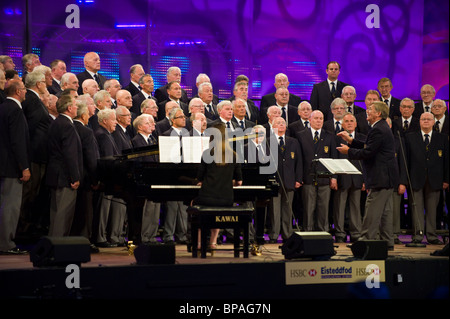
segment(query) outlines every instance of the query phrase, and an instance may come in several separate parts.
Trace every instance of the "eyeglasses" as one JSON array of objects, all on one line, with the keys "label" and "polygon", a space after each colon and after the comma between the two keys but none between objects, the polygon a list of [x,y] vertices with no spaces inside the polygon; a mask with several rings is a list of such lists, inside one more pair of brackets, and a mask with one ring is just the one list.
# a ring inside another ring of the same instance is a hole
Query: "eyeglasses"
[{"label": "eyeglasses", "polygon": [[183,115],[184,116],[179,116],[173,118],[175,119],[184,119],[187,117]]}]

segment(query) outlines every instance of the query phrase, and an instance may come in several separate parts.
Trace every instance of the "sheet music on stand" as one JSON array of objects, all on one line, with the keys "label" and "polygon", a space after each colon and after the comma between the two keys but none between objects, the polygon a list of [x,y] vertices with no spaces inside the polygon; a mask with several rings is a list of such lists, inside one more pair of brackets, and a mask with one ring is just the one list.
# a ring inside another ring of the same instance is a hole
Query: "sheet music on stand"
[{"label": "sheet music on stand", "polygon": [[158,140],[159,146],[159,155],[161,163],[201,163],[201,158],[204,150],[206,150],[209,146],[209,137],[193,136],[183,136],[180,143],[180,138],[177,136],[159,136]]},{"label": "sheet music on stand", "polygon": [[322,158],[318,161],[330,171],[330,173],[335,174],[361,175],[362,174],[349,160],[345,159],[336,159],[326,158]]}]

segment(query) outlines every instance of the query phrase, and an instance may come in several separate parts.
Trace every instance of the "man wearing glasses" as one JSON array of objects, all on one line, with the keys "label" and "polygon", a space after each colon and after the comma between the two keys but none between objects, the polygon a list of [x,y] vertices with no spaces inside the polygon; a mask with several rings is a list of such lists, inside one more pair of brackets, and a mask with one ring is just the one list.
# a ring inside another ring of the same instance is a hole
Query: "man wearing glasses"
[{"label": "man wearing glasses", "polygon": [[416,103],[415,106],[414,114],[413,115],[418,118],[420,118],[420,115],[425,112],[431,112],[431,107],[433,103],[433,101],[436,95],[436,91],[435,91],[434,87],[428,84],[424,84],[426,85],[423,85],[420,91],[420,95],[422,100]]}]

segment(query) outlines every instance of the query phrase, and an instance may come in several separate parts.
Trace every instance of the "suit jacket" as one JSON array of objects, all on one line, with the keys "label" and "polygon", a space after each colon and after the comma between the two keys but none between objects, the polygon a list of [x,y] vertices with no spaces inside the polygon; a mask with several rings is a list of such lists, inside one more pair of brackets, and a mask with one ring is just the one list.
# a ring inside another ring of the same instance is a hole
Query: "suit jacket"
[{"label": "suit jacket", "polygon": [[404,137],[406,133],[420,131],[420,119],[413,116],[406,131],[403,128],[403,119],[401,116],[394,121],[392,123],[392,128],[393,134],[397,136],[398,132],[400,132],[401,136]]},{"label": "suit jacket", "polygon": [[407,152],[408,166],[409,172],[414,172],[410,174],[411,182],[411,186],[413,190],[423,189],[427,180],[433,190],[442,190],[443,182],[449,183],[448,147],[448,136],[437,132],[432,133],[430,142],[427,152],[422,136],[421,132],[412,132],[407,134],[405,140]]},{"label": "suit jacket", "polygon": [[445,119],[441,129],[440,133],[445,134],[448,136],[449,136],[449,117],[447,113],[445,116]]},{"label": "suit jacket", "polygon": [[357,129],[356,127],[357,132],[367,135],[370,127],[367,120],[367,115],[365,111],[360,113],[355,116],[356,117],[357,125]]},{"label": "suit jacket", "polygon": [[[155,98],[159,101],[164,101],[169,100],[169,97],[167,91],[168,83],[163,86],[159,88],[156,89],[154,94]],[[189,99],[187,94],[185,90],[182,87],[181,92],[182,90],[182,95],[180,99],[182,101],[186,104],[190,103],[189,102]]]},{"label": "suit jacket", "polygon": [[[337,158],[336,142],[335,135],[329,133],[322,128],[319,137],[318,145],[314,145],[314,143],[311,129],[306,129],[296,134],[297,139],[300,143],[303,160],[303,180],[305,184],[311,185],[314,181],[313,169],[313,160],[316,160],[320,158]],[[318,185],[329,185],[329,178],[319,178],[317,181]]]},{"label": "suit jacket", "polygon": [[[400,110],[400,106],[401,100],[391,96],[391,99],[388,105],[389,107],[389,116],[391,119],[393,121],[402,116]],[[381,100],[385,102],[387,101],[385,100],[383,100],[383,98],[381,96]]]},{"label": "suit jacket", "polygon": [[[332,118],[324,122],[323,126],[323,130],[324,129],[328,132],[335,135],[336,134],[337,134],[335,125],[334,118]],[[342,128],[342,120],[340,120],[340,131],[344,130]]]},{"label": "suit jacket", "polygon": [[97,142],[99,149],[100,158],[109,156],[120,155],[120,152],[111,134],[104,127],[100,126],[99,126],[95,132],[94,132]]},{"label": "suit jacket", "polygon": [[206,118],[211,120],[213,121],[218,119],[219,118],[219,114],[217,108],[217,104],[219,103],[214,103],[214,99],[211,104],[211,113],[208,109],[208,107],[205,107],[205,114]]},{"label": "suit jacket", "polygon": [[48,156],[49,154],[47,169],[46,182],[49,187],[60,188],[65,187],[70,188],[72,183],[77,181],[82,182],[83,174],[83,152],[80,138],[74,125],[66,116],[60,114],[53,122],[49,129],[48,150]]},{"label": "suit jacket", "polygon": [[27,89],[26,100],[22,103],[23,111],[27,120],[29,131],[31,150],[31,161],[37,163],[47,163],[48,158],[47,145],[49,136],[48,134],[49,128],[52,122],[47,109],[38,96],[33,92]]},{"label": "suit jacket", "polygon": [[334,97],[332,96],[329,85],[327,80],[314,84],[313,87],[310,98],[310,103],[313,110],[320,110],[324,115],[324,121],[332,117],[332,115],[330,106],[332,101],[337,97],[341,97],[342,91],[343,88],[349,84],[343,83],[345,82],[337,81],[336,93]]},{"label": "suit jacket", "polygon": [[18,178],[22,177],[22,171],[27,168],[30,168],[30,145],[28,124],[22,110],[16,102],[10,99],[6,99],[0,106],[0,177],[14,178]]},{"label": "suit jacket", "polygon": [[[246,118],[252,122],[257,123],[260,119],[260,113],[258,108],[255,104],[251,99],[247,99],[247,101],[246,101],[250,112],[250,116],[248,118],[248,113],[246,114]],[[231,101],[235,100],[235,96],[232,96],[229,100]]]},{"label": "suit jacket", "polygon": [[93,130],[85,125],[79,121],[74,120],[74,125],[77,131],[81,141],[83,158],[83,177],[81,183],[81,187],[88,189],[93,185],[97,184],[98,179],[97,176],[97,161],[99,157],[99,152],[97,142],[94,136]]},{"label": "suit jacket", "polygon": [[302,120],[303,119],[300,119],[288,125],[288,129],[290,133],[290,136],[296,138],[296,133],[301,131],[305,129],[306,128]]},{"label": "suit jacket", "polygon": [[[424,109],[423,102],[421,99],[420,101],[415,103],[415,108],[413,113],[413,117],[420,119],[421,114],[424,113]],[[430,108],[430,113],[431,111],[431,106]]]},{"label": "suit jacket", "polygon": [[[287,190],[295,190],[295,182],[301,182],[305,179],[304,172],[304,163],[302,160],[302,151],[298,141],[294,138],[285,135],[285,148],[284,153],[281,149],[278,144],[276,146],[278,150],[278,174],[276,176],[278,182],[282,182]],[[281,175],[281,181],[279,180]],[[278,136],[277,139],[278,142]]]},{"label": "suit jacket", "polygon": [[[138,116],[141,115],[141,105],[144,100],[146,100],[145,96],[144,95],[140,90],[138,93],[133,96],[132,97],[133,105],[130,109],[130,111],[134,113]],[[152,98],[158,105],[158,102],[156,98],[150,95],[151,100]],[[132,84],[131,84],[131,85],[135,86]]]},{"label": "suit jacket", "polygon": [[50,94],[56,95],[61,93],[59,92],[62,92],[61,86],[53,79],[52,81],[52,85],[48,87],[47,88]]},{"label": "suit jacket", "polygon": [[[275,93],[271,93],[263,96],[261,100],[260,107],[260,119],[259,124],[264,124],[268,122],[267,114],[267,110],[270,106],[275,105],[276,105]],[[299,104],[302,102],[302,98],[294,94],[290,93],[289,96],[289,100],[288,105],[292,105],[293,106],[297,109]]]},{"label": "suit jacket", "polygon": [[155,126],[155,130],[156,134],[153,135],[160,136],[162,136],[164,132],[165,132],[171,128],[171,125],[169,119],[166,117],[163,118],[163,119],[157,122]]},{"label": "suit jacket", "polygon": [[[249,128],[251,128],[255,126],[256,124],[253,122],[249,120],[244,118],[244,131]],[[237,119],[233,116],[232,121],[234,125],[234,127],[240,127],[240,124]]]},{"label": "suit jacket", "polygon": [[125,130],[125,132],[120,125],[121,124],[117,124],[115,131],[111,133],[112,136],[120,153],[124,152],[123,151],[123,150],[130,149],[132,148],[131,137],[129,133]]},{"label": "suit jacket", "polygon": [[395,153],[395,144],[393,134],[389,126],[385,120],[381,119],[371,127],[367,135],[365,143],[354,139],[348,152],[348,159],[362,160],[364,179],[366,185],[366,189],[388,189],[396,187],[399,179],[399,174],[396,162]]},{"label": "suit jacket", "polygon": [[[341,174],[337,175],[338,189],[348,189],[351,187],[358,188],[362,188],[363,184],[363,175],[349,174],[351,175]],[[361,161],[352,159],[354,160],[349,160],[358,170],[362,172],[363,170],[361,163]],[[355,131],[353,138],[357,139],[364,142],[366,138],[366,135],[356,132]],[[340,137],[336,136],[336,145],[339,146],[342,144],[348,144]],[[337,152],[337,159],[348,159],[348,155]]]},{"label": "suit jacket", "polygon": [[130,83],[125,87],[124,88],[124,89],[129,91],[132,97],[139,93],[140,91],[140,89],[130,81]]},{"label": "suit jacket", "polygon": [[[75,75],[77,76],[79,83],[78,94],[82,96],[83,92],[82,84],[85,80],[90,79],[94,79],[87,70],[86,70],[82,72]],[[104,83],[106,82],[107,78],[101,74],[97,72],[99,80],[98,86],[99,84],[99,88],[101,91],[104,87]]]}]

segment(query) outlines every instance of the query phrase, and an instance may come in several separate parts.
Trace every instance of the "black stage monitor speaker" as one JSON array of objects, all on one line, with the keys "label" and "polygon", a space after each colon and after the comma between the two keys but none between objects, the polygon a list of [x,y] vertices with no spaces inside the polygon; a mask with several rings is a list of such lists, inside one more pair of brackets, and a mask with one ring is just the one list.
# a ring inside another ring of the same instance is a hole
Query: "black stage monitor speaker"
[{"label": "black stage monitor speaker", "polygon": [[175,264],[175,245],[155,244],[140,244],[134,251],[134,255],[136,259],[138,265],[155,264]]},{"label": "black stage monitor speaker", "polygon": [[286,259],[305,258],[328,259],[335,254],[332,235],[327,232],[294,232],[292,236],[281,246],[282,252]]},{"label": "black stage monitor speaker", "polygon": [[355,242],[351,245],[351,249],[354,257],[364,260],[385,260],[388,255],[388,248],[387,241],[381,240],[360,240]]},{"label": "black stage monitor speaker", "polygon": [[66,266],[70,264],[75,264],[79,265],[90,261],[90,243],[88,239],[84,237],[73,236],[65,237],[51,237],[47,236],[40,239],[30,253],[30,260],[33,264],[34,267],[62,266]]}]

